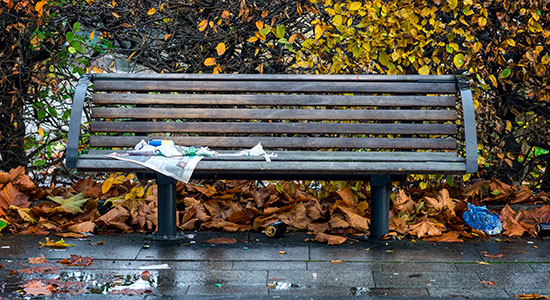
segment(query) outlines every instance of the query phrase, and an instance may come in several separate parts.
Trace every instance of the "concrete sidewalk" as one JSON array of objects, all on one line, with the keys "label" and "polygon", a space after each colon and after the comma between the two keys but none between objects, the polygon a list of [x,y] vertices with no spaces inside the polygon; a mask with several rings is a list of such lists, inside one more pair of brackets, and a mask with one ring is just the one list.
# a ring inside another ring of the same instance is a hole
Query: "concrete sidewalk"
[{"label": "concrete sidewalk", "polygon": [[[52,284],[56,289],[55,298],[64,298],[79,290],[84,292],[76,297],[87,299],[144,299],[170,298],[177,299],[298,299],[302,296],[326,296],[319,299],[341,299],[357,296],[372,298],[415,298],[439,297],[452,299],[469,298],[513,298],[515,294],[539,294],[550,295],[550,240],[529,238],[515,239],[496,238],[458,243],[433,243],[422,241],[361,242],[332,246],[303,240],[311,236],[301,233],[290,233],[279,239],[270,239],[259,233],[188,232],[190,238],[179,241],[149,241],[141,234],[95,236],[85,239],[65,239],[68,243],[77,245],[66,249],[39,248],[39,241],[45,241],[45,237],[8,235],[0,236],[0,296],[9,299],[20,297],[22,286],[32,280],[39,280],[44,284]],[[91,265],[83,267],[66,266],[56,262],[60,259],[69,258],[72,254],[93,257]],[[205,243],[209,238],[236,238],[237,243],[224,245]],[[44,264],[28,264],[28,258],[44,255],[49,262]],[[144,280],[139,276],[147,270],[152,276]]]}]

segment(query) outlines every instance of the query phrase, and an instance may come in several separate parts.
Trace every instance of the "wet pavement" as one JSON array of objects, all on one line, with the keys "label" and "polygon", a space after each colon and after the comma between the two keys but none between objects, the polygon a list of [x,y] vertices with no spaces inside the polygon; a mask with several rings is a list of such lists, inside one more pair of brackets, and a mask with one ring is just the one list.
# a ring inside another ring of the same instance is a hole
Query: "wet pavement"
[{"label": "wet pavement", "polygon": [[[80,239],[65,239],[67,243],[76,245],[65,249],[39,248],[39,242],[44,242],[46,237],[9,235],[0,236],[0,298],[31,298],[25,292],[37,291],[29,287],[29,283],[38,284],[38,290],[49,290],[54,298],[64,299],[73,295],[83,299],[308,299],[344,299],[360,296],[371,299],[404,298],[410,299],[443,298],[451,299],[510,298],[522,294],[550,295],[550,240],[530,238],[514,239],[496,238],[458,243],[438,243],[408,240],[384,242],[361,241],[351,244],[331,246],[303,240],[311,237],[304,233],[290,233],[279,239],[271,239],[259,233],[187,232],[187,238],[177,241],[151,241],[141,234],[101,235]],[[56,261],[76,255],[93,258],[92,264],[85,266],[67,266]],[[238,240],[233,244],[214,244],[205,242],[213,238],[229,238]],[[29,264],[28,258],[44,256],[48,262],[40,264]]]}]

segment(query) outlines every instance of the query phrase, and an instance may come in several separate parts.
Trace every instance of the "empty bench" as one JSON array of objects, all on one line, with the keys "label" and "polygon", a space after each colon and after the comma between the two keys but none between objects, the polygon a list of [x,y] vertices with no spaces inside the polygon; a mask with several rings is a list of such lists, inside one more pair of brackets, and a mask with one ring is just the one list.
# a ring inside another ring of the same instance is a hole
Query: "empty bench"
[{"label": "empty bench", "polygon": [[[477,171],[477,140],[472,95],[467,82],[455,76],[389,75],[295,75],[205,74],[86,74],[79,80],[73,100],[66,155],[66,166],[83,171],[153,172],[139,165],[106,157],[115,148],[132,148],[142,139],[172,139],[176,144],[188,146],[207,146],[214,150],[240,150],[253,147],[260,141],[266,150],[276,152],[277,156],[267,163],[263,157],[207,157],[199,162],[192,177],[197,179],[310,180],[371,180],[371,238],[377,239],[388,233],[389,197],[391,182],[409,174],[461,174]],[[176,180],[157,173],[158,195],[158,236],[173,238],[177,236],[176,217]],[[83,109],[89,109],[89,139],[81,139]],[[91,149],[88,154],[79,154],[79,145]]]}]

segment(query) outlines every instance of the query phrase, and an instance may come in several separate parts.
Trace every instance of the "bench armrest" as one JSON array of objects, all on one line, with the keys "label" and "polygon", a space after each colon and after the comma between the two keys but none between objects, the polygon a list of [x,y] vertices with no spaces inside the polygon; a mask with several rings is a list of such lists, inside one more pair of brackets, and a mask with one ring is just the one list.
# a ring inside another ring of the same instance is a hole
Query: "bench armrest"
[{"label": "bench armrest", "polygon": [[477,171],[478,167],[477,142],[477,138],[475,118],[475,111],[472,94],[469,83],[464,77],[457,77],[456,82],[457,86],[458,86],[462,102],[464,131],[465,136],[466,158],[466,171],[469,173],[473,173]]},{"label": "bench armrest", "polygon": [[92,74],[83,74],[79,80],[74,94],[71,112],[67,142],[66,153],[66,159],[65,163],[68,168],[76,168],[78,157],[78,149],[80,134],[80,128],[82,120],[82,113],[86,94],[89,83],[92,81]]}]

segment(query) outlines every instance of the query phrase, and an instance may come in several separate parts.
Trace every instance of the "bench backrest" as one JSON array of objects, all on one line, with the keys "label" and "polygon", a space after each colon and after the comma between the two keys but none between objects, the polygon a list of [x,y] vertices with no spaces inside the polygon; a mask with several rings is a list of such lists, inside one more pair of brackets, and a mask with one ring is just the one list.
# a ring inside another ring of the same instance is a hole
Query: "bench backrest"
[{"label": "bench backrest", "polygon": [[[461,151],[464,140],[461,99],[461,89],[455,76],[387,75],[264,75],[230,74],[94,74],[92,78],[93,85],[90,146],[107,148],[116,147],[132,147],[142,139],[169,138],[182,145],[199,145],[219,149],[238,149],[249,148],[261,141],[264,147],[272,150],[283,149],[310,150],[348,149],[416,151]],[[468,96],[471,103],[471,92]]]}]

